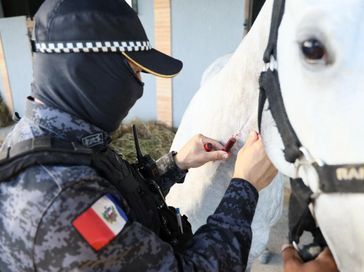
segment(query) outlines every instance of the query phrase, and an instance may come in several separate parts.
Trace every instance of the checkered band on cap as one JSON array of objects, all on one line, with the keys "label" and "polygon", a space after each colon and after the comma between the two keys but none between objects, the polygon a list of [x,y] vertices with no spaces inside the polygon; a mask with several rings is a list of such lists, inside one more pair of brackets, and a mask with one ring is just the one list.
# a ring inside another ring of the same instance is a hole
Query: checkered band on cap
[{"label": "checkered band on cap", "polygon": [[79,42],[41,42],[39,43],[34,41],[34,51],[42,53],[77,53],[100,52],[121,52],[144,51],[150,50],[152,49],[151,45],[149,41],[101,41]]}]

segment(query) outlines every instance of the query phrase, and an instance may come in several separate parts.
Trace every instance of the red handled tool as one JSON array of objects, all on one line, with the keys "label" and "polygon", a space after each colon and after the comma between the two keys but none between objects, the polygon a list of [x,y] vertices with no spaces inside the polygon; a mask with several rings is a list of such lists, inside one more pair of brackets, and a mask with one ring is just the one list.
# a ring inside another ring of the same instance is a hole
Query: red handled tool
[{"label": "red handled tool", "polygon": [[228,142],[227,142],[222,150],[227,152],[231,152],[230,151],[236,142],[237,140],[235,136],[234,136],[230,138]]},{"label": "red handled tool", "polygon": [[204,146],[204,148],[206,152],[210,152],[213,151],[213,145],[210,143],[205,143]]},{"label": "red handled tool", "polygon": [[[223,149],[222,150],[226,152],[230,152],[230,151],[234,145],[237,141],[236,136],[232,136],[225,145]],[[212,145],[214,144],[209,143],[205,143],[204,146],[204,148],[206,152],[210,152],[216,150],[216,148]]]}]

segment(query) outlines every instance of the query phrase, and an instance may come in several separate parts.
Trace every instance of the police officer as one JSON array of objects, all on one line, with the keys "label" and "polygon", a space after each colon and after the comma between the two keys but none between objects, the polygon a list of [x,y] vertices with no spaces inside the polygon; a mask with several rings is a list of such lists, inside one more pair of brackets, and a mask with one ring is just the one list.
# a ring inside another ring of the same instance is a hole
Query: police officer
[{"label": "police officer", "polygon": [[[195,234],[185,237],[184,232],[188,233],[188,225],[178,211],[163,205],[163,197],[174,183],[183,181],[187,169],[200,166],[210,161],[227,159],[229,155],[223,151],[204,152],[203,143],[212,143],[218,150],[223,147],[215,140],[199,135],[191,139],[178,153],[172,152],[157,160],[158,184],[140,174],[139,168],[135,168],[117,156],[109,149],[110,133],[117,128],[135,102],[142,96],[143,88],[140,72],[146,72],[164,77],[173,77],[183,68],[181,62],[152,49],[137,15],[123,0],[48,0],[42,5],[35,18],[34,45],[34,78],[32,86],[32,97],[28,97],[26,114],[5,141],[0,155],[3,179],[0,184],[0,271],[7,271],[241,271],[245,269],[251,241],[251,224],[258,198],[258,191],[269,184],[276,172],[266,155],[259,135],[252,133],[243,149],[239,153],[233,179],[215,212]],[[173,228],[173,219],[178,227],[178,236]],[[178,247],[180,236],[184,239],[183,246]]]}]

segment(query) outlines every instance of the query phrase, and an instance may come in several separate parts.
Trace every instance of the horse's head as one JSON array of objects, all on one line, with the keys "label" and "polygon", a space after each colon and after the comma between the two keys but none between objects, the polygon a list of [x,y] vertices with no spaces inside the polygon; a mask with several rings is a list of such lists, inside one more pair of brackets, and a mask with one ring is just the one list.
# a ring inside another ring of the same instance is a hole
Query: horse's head
[{"label": "horse's head", "polygon": [[282,138],[277,128],[277,122],[272,118],[271,111],[263,111],[262,130],[269,155],[279,170],[291,177],[301,177],[314,193],[318,193],[318,197],[313,203],[313,211],[342,271],[357,271],[348,265],[364,267],[364,261],[361,255],[364,250],[364,217],[361,210],[364,205],[364,193],[355,193],[355,184],[362,183],[364,178],[364,167],[334,168],[334,175],[341,183],[353,182],[353,192],[344,194],[339,192],[329,193],[321,191],[317,171],[311,162],[317,162],[327,165],[343,165],[364,164],[364,122],[362,118],[364,97],[364,77],[360,66],[364,61],[364,25],[362,21],[364,14],[364,3],[360,0],[349,0],[345,1],[331,0],[311,1],[303,0],[287,0],[284,14],[279,31],[277,49],[278,74],[284,106],[290,123],[302,146],[304,151],[294,164],[287,162],[282,151],[284,147]]}]

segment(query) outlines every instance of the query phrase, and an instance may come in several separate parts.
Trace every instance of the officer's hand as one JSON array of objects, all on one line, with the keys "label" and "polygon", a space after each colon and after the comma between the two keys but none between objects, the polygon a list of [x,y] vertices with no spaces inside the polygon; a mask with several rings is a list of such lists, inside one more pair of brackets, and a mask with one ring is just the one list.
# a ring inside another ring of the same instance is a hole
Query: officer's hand
[{"label": "officer's hand", "polygon": [[284,246],[282,249],[282,254],[284,262],[284,272],[335,272],[339,270],[336,265],[332,255],[329,249],[327,247],[315,260],[305,263],[304,263],[295,249],[291,246]]},{"label": "officer's hand", "polygon": [[267,156],[264,149],[260,135],[255,132],[251,132],[243,148],[239,151],[236,163],[233,178],[240,178],[250,182],[255,188],[259,191],[268,186],[274,177],[277,173],[277,171]]},{"label": "officer's hand", "polygon": [[[175,157],[176,165],[181,169],[186,170],[192,168],[196,168],[201,166],[210,161],[224,160],[228,159],[229,155],[227,152],[221,150],[223,147],[218,141],[211,139],[200,134],[195,136],[179,151]],[[204,144],[211,143],[217,151],[206,152],[204,148]]]}]

